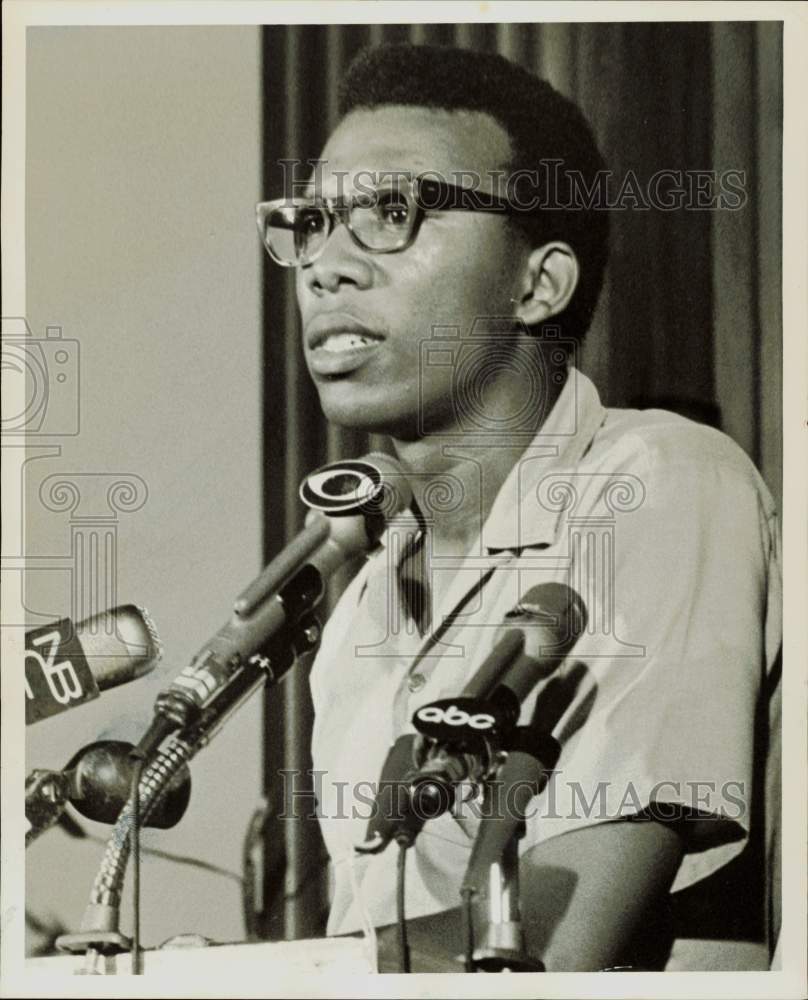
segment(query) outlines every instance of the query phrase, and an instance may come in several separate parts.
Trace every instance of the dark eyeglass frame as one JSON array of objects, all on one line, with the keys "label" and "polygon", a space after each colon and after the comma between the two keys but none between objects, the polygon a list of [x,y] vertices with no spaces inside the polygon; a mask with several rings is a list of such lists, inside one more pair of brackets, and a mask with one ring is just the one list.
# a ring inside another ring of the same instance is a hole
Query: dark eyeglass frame
[{"label": "dark eyeglass frame", "polygon": [[[412,245],[424,219],[430,212],[451,210],[485,212],[497,214],[512,214],[521,210],[499,195],[457,185],[424,175],[400,180],[389,187],[380,187],[374,191],[339,199],[319,199],[306,202],[308,208],[320,211],[327,222],[321,244],[313,254],[302,256],[293,261],[282,258],[273,250],[266,236],[266,221],[272,212],[278,209],[294,207],[294,199],[283,198],[259,203],[256,207],[256,222],[264,247],[275,262],[284,267],[304,267],[314,262],[322,253],[337,224],[343,223],[355,244],[366,252],[380,254],[400,252]],[[351,212],[356,207],[374,207],[367,202],[375,197],[374,203],[378,204],[380,195],[391,194],[406,194],[410,208],[414,209],[413,218],[400,243],[393,246],[380,248],[367,245],[355,230],[351,220]]]}]

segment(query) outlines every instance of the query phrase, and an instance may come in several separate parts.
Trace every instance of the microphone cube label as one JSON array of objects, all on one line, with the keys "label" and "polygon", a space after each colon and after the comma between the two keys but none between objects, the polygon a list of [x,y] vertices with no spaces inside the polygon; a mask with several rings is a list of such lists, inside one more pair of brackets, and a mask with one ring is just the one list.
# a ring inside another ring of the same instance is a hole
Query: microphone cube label
[{"label": "microphone cube label", "polygon": [[98,697],[100,692],[72,623],[68,618],[28,632],[25,638],[25,668],[26,726]]},{"label": "microphone cube label", "polygon": [[462,697],[439,700],[421,707],[415,713],[412,720],[414,726],[420,734],[434,740],[448,743],[467,742],[476,743],[485,736],[491,736],[499,733],[506,719],[495,705],[483,699]]}]

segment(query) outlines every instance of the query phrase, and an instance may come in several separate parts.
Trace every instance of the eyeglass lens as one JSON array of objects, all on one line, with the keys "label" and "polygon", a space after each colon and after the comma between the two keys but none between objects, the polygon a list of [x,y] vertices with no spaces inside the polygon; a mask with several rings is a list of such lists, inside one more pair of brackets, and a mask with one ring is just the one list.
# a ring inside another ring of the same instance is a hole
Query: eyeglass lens
[{"label": "eyeglass lens", "polygon": [[[415,220],[416,213],[406,193],[395,189],[359,196],[333,209],[333,216],[347,223],[355,242],[366,249],[374,251],[388,251],[402,248],[409,240]],[[305,264],[314,259],[322,250],[331,232],[329,209],[322,205],[298,202],[274,207],[263,220],[263,236],[272,255],[284,263]]]}]

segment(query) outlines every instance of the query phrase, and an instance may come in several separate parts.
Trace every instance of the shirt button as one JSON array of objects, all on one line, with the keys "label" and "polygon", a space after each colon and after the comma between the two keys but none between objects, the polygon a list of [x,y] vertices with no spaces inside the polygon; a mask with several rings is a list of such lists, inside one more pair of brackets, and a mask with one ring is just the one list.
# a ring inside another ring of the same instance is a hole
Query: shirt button
[{"label": "shirt button", "polygon": [[413,693],[417,692],[423,688],[426,682],[425,676],[419,673],[413,673],[408,680],[408,690]]}]

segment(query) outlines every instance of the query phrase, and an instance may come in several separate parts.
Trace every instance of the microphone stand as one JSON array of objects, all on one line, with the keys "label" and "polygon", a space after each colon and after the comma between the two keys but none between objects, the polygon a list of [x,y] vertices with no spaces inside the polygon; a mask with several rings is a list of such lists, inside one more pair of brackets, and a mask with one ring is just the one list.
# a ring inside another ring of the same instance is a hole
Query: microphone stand
[{"label": "microphone stand", "polygon": [[[543,962],[527,954],[521,922],[519,887],[519,841],[525,835],[527,809],[531,800],[546,784],[550,772],[557,762],[560,747],[550,734],[536,734],[527,727],[518,727],[508,739],[511,748],[496,773],[496,780],[486,782],[484,801],[485,811],[461,888],[467,931],[465,965],[468,972],[544,972]],[[472,901],[483,886],[487,886],[486,926],[480,947],[473,948]],[[499,799],[500,791],[505,791],[505,802]]]},{"label": "microphone stand", "polygon": [[[120,932],[120,903],[131,847],[134,795],[123,808],[109,840],[97,874],[79,932],[60,936],[55,943],[60,950],[85,955],[85,964],[81,974],[100,975],[99,967],[102,959],[132,950],[132,940]],[[144,768],[139,788],[139,822],[144,823],[158,804],[172,778],[183,765],[209,744],[228,720],[266,681],[268,674],[262,666],[248,661],[232,678],[219,695],[201,714],[197,721],[173,737]],[[294,632],[285,631],[276,636],[265,658],[274,673],[282,672],[288,664],[318,645],[321,630],[320,621],[310,614],[296,624]]]},{"label": "microphone stand", "polygon": [[508,841],[502,856],[489,865],[488,878],[487,918],[485,935],[479,946],[475,948],[472,955],[473,971],[493,973],[498,972],[544,972],[545,968],[542,962],[529,956],[526,950],[522,929],[519,899],[519,858],[518,843],[525,831],[523,820]]}]

